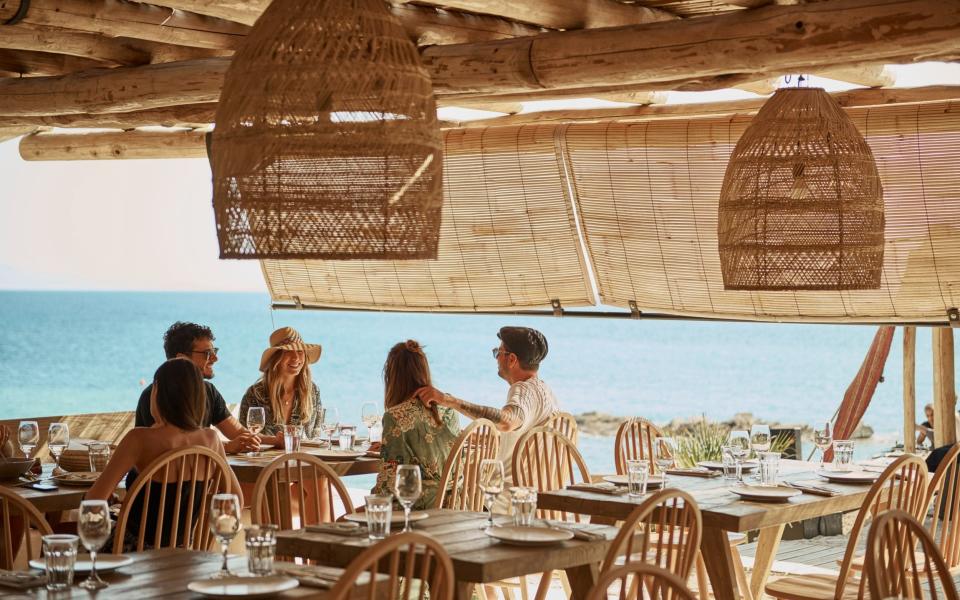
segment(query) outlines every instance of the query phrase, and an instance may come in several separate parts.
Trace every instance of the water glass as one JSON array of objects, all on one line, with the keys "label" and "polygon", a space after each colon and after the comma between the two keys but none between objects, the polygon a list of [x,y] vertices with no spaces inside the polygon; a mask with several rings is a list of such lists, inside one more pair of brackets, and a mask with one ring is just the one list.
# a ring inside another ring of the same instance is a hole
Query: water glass
[{"label": "water glass", "polygon": [[248,571],[255,575],[272,575],[276,548],[276,533],[279,528],[275,525],[264,524],[262,525],[251,525],[245,529],[245,543],[248,561]]},{"label": "water glass", "polygon": [[289,453],[300,452],[300,443],[303,432],[302,426],[298,425],[284,425],[284,446],[285,452]]},{"label": "water glass", "polygon": [[776,486],[779,463],[781,454],[778,452],[760,452],[759,457],[760,463],[759,467],[760,477],[760,484],[763,486]]},{"label": "water glass", "polygon": [[365,495],[366,513],[369,539],[374,540],[380,540],[386,538],[389,534],[392,515],[392,499],[390,496],[378,495]]},{"label": "water glass", "polygon": [[105,443],[93,443],[88,446],[88,450],[90,469],[93,472],[102,472],[110,460],[111,452],[111,448],[109,444]]},{"label": "water glass", "polygon": [[352,426],[340,426],[339,435],[339,446],[341,450],[348,451],[352,449],[356,436],[356,428]]},{"label": "water glass", "polygon": [[645,460],[635,459],[627,461],[628,493],[630,497],[635,498],[642,496],[646,493],[649,474],[649,461]]},{"label": "water glass", "polygon": [[67,590],[72,584],[79,539],[77,535],[55,534],[42,536],[42,544],[46,567],[47,581],[46,588],[51,591]]},{"label": "water glass", "polygon": [[537,493],[534,488],[526,487],[513,487],[511,490],[511,502],[513,510],[513,521],[515,526],[530,526],[532,525],[537,503]]},{"label": "water glass", "polygon": [[369,440],[371,444],[376,443],[380,443],[382,440],[383,427],[379,424],[369,428]]},{"label": "water glass", "polygon": [[78,515],[77,527],[80,540],[90,554],[91,560],[91,570],[88,578],[80,583],[80,587],[92,591],[108,587],[108,584],[99,577],[96,570],[96,563],[97,553],[109,537],[112,525],[109,506],[105,500],[83,500],[81,504]]},{"label": "water glass", "polygon": [[847,440],[837,440],[833,442],[834,448],[834,470],[840,472],[846,472],[852,470],[854,446],[854,442]]},{"label": "water glass", "polygon": [[721,457],[723,468],[723,479],[728,482],[733,481],[739,481],[741,478],[741,465],[738,460],[737,457],[739,451],[738,447],[726,445],[721,448]]}]

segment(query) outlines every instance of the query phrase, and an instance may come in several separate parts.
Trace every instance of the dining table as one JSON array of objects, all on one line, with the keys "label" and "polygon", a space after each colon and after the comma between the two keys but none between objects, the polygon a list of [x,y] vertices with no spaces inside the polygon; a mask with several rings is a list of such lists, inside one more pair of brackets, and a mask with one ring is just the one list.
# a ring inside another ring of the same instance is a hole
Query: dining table
[{"label": "dining table", "polygon": [[[301,452],[314,455],[323,460],[341,477],[359,475],[373,474],[377,473],[381,462],[379,456],[375,456],[371,453],[364,453],[359,456],[322,448],[302,446]],[[251,484],[256,482],[257,478],[264,468],[285,453],[281,448],[261,451],[258,456],[251,456],[245,453],[228,455],[227,462],[236,475],[239,482]]]},{"label": "dining table", "polygon": [[[797,495],[780,502],[745,500],[733,491],[742,484],[709,474],[701,469],[691,469],[685,474],[669,474],[666,485],[689,493],[696,501],[702,517],[701,549],[715,599],[720,600],[735,600],[741,597],[735,576],[733,551],[727,533],[759,532],[750,585],[752,597],[759,598],[768,577],[786,525],[807,519],[860,509],[870,488],[870,483],[856,484],[828,482],[818,475],[820,463],[792,460],[780,460],[779,481],[814,486],[837,494],[832,496],[800,491]],[[633,498],[626,494],[611,494],[569,489],[538,492],[537,503],[539,509],[557,510],[591,516],[606,522],[624,520],[656,490],[649,490],[644,496]],[[745,473],[746,483],[756,485]]]}]

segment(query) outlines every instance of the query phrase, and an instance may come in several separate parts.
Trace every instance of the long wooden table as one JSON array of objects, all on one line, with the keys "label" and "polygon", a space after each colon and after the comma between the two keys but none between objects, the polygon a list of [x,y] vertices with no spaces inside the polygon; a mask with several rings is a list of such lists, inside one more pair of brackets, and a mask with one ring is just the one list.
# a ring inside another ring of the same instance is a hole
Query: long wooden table
[{"label": "long wooden table", "polygon": [[[74,586],[62,592],[51,593],[40,587],[22,590],[0,587],[0,598],[27,598],[88,599],[95,597],[99,600],[160,597],[172,599],[194,599],[203,597],[188,591],[187,586],[191,582],[209,578],[221,568],[221,554],[179,549],[166,549],[129,553],[134,560],[133,564],[113,571],[100,573],[102,579],[111,585],[93,594],[75,585],[86,577],[86,573],[75,573]],[[296,588],[280,594],[273,594],[271,598],[324,600],[329,597],[329,590],[301,585]],[[233,573],[247,573],[247,560],[245,556],[231,556],[228,560],[228,565]],[[325,579],[337,579],[342,573],[342,569],[327,567],[308,567],[322,574]],[[354,586],[355,598],[366,598],[367,586]],[[289,563],[278,562],[274,565],[279,572],[285,567],[300,567]]]},{"label": "long wooden table", "polygon": [[[228,463],[241,483],[254,483],[262,470],[274,460],[285,453],[281,450],[270,450],[262,452],[260,457],[250,457],[243,454],[227,455]],[[361,457],[354,460],[325,461],[340,477],[357,475],[374,474],[378,472],[381,459],[370,457]],[[301,452],[311,454],[320,450],[308,447],[302,447]]]},{"label": "long wooden table", "polygon": [[[803,493],[784,503],[766,503],[745,501],[731,492],[729,485],[721,477],[711,478],[670,475],[668,485],[689,492],[697,502],[702,514],[703,532],[701,547],[714,595],[719,600],[734,600],[740,598],[734,570],[734,557],[728,541],[727,532],[744,532],[759,530],[759,538],[750,586],[754,598],[760,598],[786,524],[807,519],[860,508],[871,486],[867,485],[847,485],[828,483],[815,475],[820,463],[785,460],[780,463],[780,480],[815,482],[819,486],[837,490],[841,495],[829,497]],[[538,493],[538,507],[590,515],[611,520],[624,520],[646,498],[632,499],[627,496],[614,496],[584,491],[559,490]]]},{"label": "long wooden table", "polygon": [[[549,570],[566,570],[574,599],[582,599],[596,582],[599,566],[618,530],[604,525],[586,524],[584,528],[604,534],[605,539],[589,541],[571,540],[561,544],[542,547],[520,547],[503,544],[486,535],[487,514],[443,509],[430,509],[428,518],[411,524],[415,530],[426,533],[438,539],[450,555],[457,580],[456,593],[458,600],[470,600],[474,585],[495,582],[514,577],[542,573]],[[322,564],[344,567],[372,544],[366,537],[348,537],[332,534],[295,530],[278,532],[277,552],[285,556],[296,556],[315,560]],[[507,517],[494,517],[499,522],[513,522]]]}]

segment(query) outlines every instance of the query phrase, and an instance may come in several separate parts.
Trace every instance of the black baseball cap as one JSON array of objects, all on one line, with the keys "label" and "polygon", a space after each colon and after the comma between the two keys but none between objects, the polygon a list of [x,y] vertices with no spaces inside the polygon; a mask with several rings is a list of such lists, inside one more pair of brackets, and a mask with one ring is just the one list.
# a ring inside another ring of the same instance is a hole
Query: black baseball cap
[{"label": "black baseball cap", "polygon": [[517,356],[521,363],[530,366],[537,366],[546,356],[548,352],[548,345],[543,333],[531,328],[512,326],[505,326],[498,331],[498,338],[502,340],[505,349]]}]

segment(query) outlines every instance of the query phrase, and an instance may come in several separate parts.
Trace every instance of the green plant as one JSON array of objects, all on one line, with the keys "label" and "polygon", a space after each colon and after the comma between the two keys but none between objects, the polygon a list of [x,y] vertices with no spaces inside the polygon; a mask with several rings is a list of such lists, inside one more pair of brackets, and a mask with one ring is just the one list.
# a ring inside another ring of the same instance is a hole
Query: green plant
[{"label": "green plant", "polygon": [[[688,468],[693,467],[700,461],[721,461],[721,449],[726,443],[731,429],[724,424],[708,421],[704,416],[696,422],[665,432],[676,439],[676,450],[675,459],[678,467]],[[770,451],[783,452],[793,444],[793,437],[784,431],[772,439]]]}]

